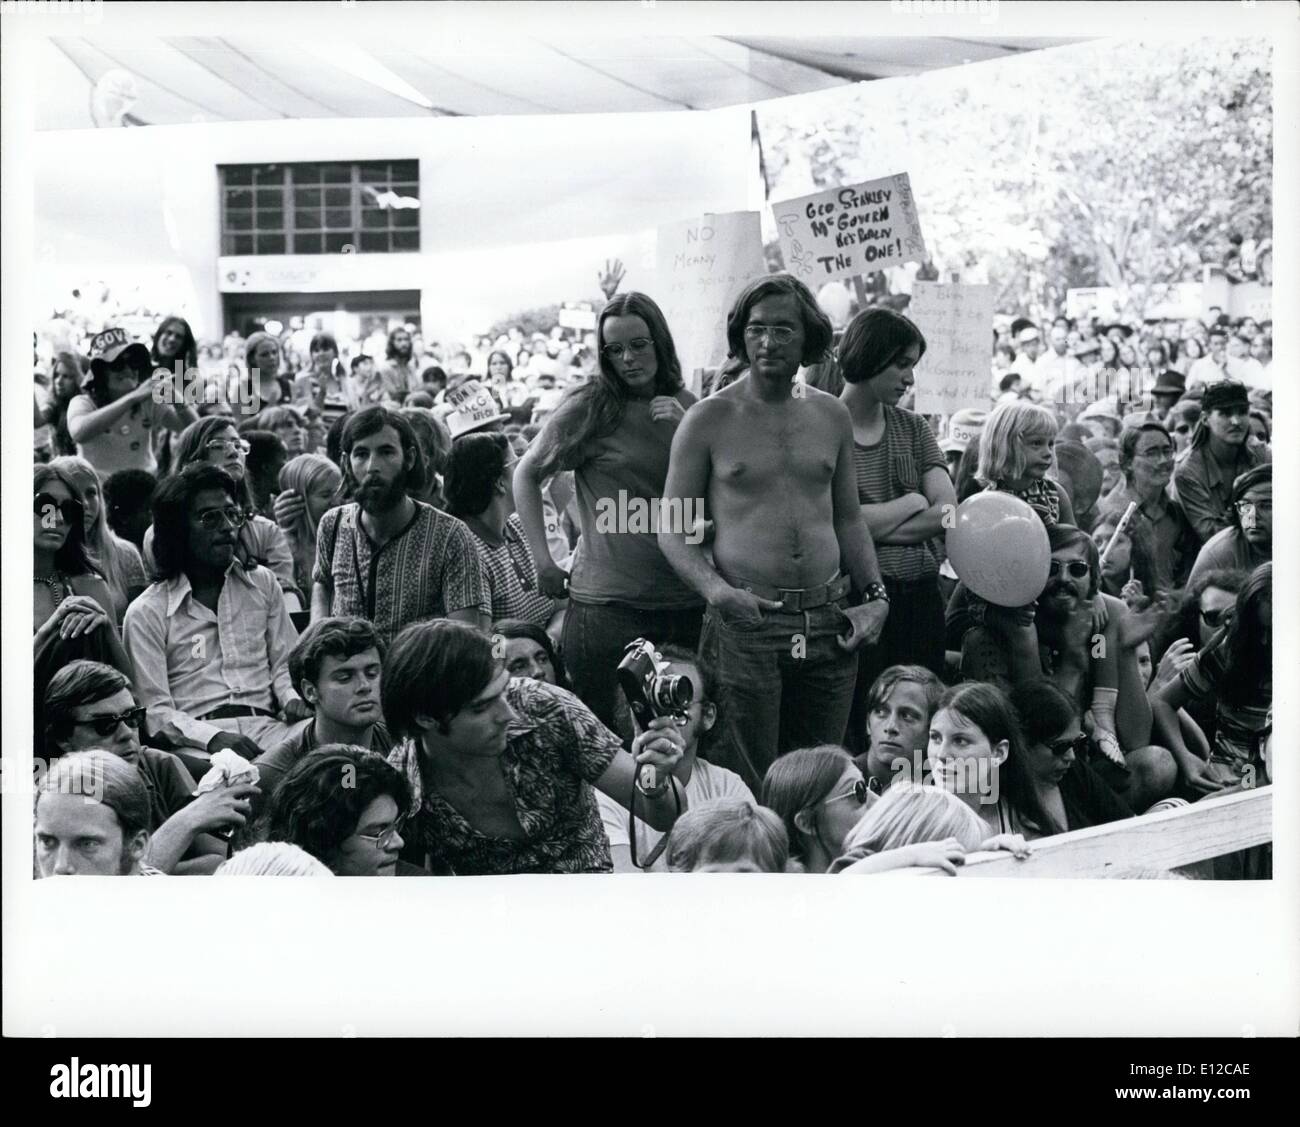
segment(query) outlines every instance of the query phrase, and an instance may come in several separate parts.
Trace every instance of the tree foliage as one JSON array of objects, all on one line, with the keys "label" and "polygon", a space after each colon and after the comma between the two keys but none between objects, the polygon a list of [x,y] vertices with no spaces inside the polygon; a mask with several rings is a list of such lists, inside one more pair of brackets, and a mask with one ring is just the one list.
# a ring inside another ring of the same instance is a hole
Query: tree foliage
[{"label": "tree foliage", "polygon": [[1062,305],[1067,287],[1114,285],[1125,298],[1138,286],[1151,295],[1159,284],[1199,280],[1203,264],[1226,262],[1235,243],[1272,238],[1272,58],[1266,41],[1217,39],[1154,43],[1103,41],[765,104],[758,111],[772,200],[903,171],[909,172],[928,249],[943,276],[996,284],[1000,309],[1041,315]]}]

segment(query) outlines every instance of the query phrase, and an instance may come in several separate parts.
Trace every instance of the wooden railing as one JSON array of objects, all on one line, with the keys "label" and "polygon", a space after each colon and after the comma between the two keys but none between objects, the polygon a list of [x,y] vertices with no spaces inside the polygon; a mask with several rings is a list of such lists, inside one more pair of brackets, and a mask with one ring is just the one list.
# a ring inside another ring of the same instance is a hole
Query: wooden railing
[{"label": "wooden railing", "polygon": [[[1020,860],[1008,852],[988,852],[969,854],[957,873],[964,878],[1032,878],[1043,877],[1092,878],[1111,876],[1124,871],[1175,869],[1272,841],[1272,789],[1270,785],[1221,797],[1204,799],[1188,806],[1061,834],[1032,842],[1030,858]],[[911,870],[919,875],[939,875],[940,869]]]}]

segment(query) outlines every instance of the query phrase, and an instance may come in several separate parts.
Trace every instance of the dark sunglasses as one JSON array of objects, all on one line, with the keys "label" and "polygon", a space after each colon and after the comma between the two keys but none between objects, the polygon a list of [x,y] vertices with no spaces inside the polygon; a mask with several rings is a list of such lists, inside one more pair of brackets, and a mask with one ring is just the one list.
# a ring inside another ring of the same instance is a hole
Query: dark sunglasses
[{"label": "dark sunglasses", "polygon": [[1199,610],[1199,616],[1210,628],[1217,628],[1230,621],[1234,615],[1235,608],[1231,606],[1218,610]]},{"label": "dark sunglasses", "polygon": [[1081,734],[1071,740],[1058,740],[1045,744],[1055,756],[1063,756],[1072,750],[1077,758],[1082,758],[1089,748],[1089,737],[1085,734]]},{"label": "dark sunglasses", "polygon": [[858,778],[854,784],[852,790],[829,798],[824,801],[828,803],[851,797],[855,799],[859,805],[865,805],[868,799],[869,789],[865,778]]},{"label": "dark sunglasses", "polygon": [[1086,561],[1074,560],[1065,563],[1052,559],[1049,564],[1049,578],[1053,578],[1059,575],[1064,568],[1072,578],[1079,579],[1086,577],[1090,570],[1089,565]]},{"label": "dark sunglasses", "polygon": [[50,493],[42,492],[36,494],[34,498],[34,515],[49,519],[55,511],[60,513],[65,523],[69,525],[79,524],[83,519],[84,509],[80,502],[72,498],[60,501]]},{"label": "dark sunglasses", "polygon": [[96,717],[74,721],[79,725],[86,725],[92,727],[98,736],[107,737],[115,733],[119,724],[124,722],[131,728],[138,731],[142,725],[146,714],[146,708],[142,706],[137,706],[119,715]]}]

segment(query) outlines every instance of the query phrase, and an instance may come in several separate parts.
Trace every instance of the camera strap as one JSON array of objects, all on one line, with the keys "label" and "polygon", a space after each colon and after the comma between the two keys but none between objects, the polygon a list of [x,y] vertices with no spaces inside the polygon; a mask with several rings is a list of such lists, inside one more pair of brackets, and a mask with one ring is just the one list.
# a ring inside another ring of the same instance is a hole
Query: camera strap
[{"label": "camera strap", "polygon": [[[629,805],[629,819],[628,830],[630,857],[634,868],[644,871],[649,870],[664,852],[669,841],[671,830],[665,832],[643,862],[639,862],[637,856],[637,818],[635,812],[635,800],[638,792],[634,782],[632,789],[632,799]],[[676,778],[669,775],[669,786],[673,793],[676,805],[676,818],[681,816],[681,796],[678,790]]]}]

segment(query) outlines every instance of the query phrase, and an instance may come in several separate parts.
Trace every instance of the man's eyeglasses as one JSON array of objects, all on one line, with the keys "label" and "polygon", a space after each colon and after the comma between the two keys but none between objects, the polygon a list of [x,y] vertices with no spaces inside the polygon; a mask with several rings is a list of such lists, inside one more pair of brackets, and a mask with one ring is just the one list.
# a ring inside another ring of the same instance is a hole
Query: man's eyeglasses
[{"label": "man's eyeglasses", "polygon": [[1060,574],[1063,568],[1067,571],[1071,578],[1081,579],[1087,576],[1090,570],[1089,565],[1086,561],[1074,560],[1064,562],[1054,559],[1049,562],[1049,578],[1054,578]]},{"label": "man's eyeglasses", "polygon": [[1175,455],[1172,446],[1160,446],[1138,451],[1135,454],[1136,457],[1154,461],[1160,460],[1161,461],[1170,459]]},{"label": "man's eyeglasses", "polygon": [[246,523],[247,517],[243,510],[235,506],[229,506],[219,510],[208,510],[198,515],[198,521],[205,530],[215,531],[222,527],[224,523],[229,523],[234,529],[238,529]]},{"label": "man's eyeglasses", "polygon": [[206,449],[210,452],[231,453],[237,452],[246,455],[251,451],[251,444],[243,439],[210,440],[206,445]]},{"label": "man's eyeglasses", "polygon": [[1199,616],[1209,628],[1216,629],[1231,621],[1234,615],[1235,608],[1231,606],[1216,610],[1199,610]]},{"label": "man's eyeglasses", "polygon": [[1235,504],[1235,510],[1243,517],[1254,516],[1256,512],[1271,513],[1272,507],[1272,500],[1262,501],[1239,500]]},{"label": "man's eyeglasses", "polygon": [[395,822],[382,832],[376,835],[361,834],[355,835],[365,840],[373,842],[377,848],[383,850],[388,848],[396,837],[398,837],[409,820],[410,814],[408,812],[401,815]]},{"label": "man's eyeglasses", "polygon": [[34,515],[49,519],[55,511],[60,514],[65,524],[72,526],[82,522],[84,510],[80,502],[73,498],[68,498],[60,500],[51,494],[44,492],[34,495]]},{"label": "man's eyeglasses", "polygon": [[1089,748],[1089,737],[1085,734],[1081,734],[1071,739],[1051,741],[1045,745],[1056,756],[1064,756],[1072,750],[1077,758],[1082,758]]},{"label": "man's eyeglasses", "polygon": [[611,361],[621,360],[628,351],[634,358],[644,356],[652,347],[653,343],[651,339],[642,337],[633,339],[623,344],[617,343],[606,344],[601,350],[603,355]]},{"label": "man's eyeglasses", "polygon": [[146,710],[145,706],[136,706],[119,715],[92,717],[74,721],[78,725],[91,726],[99,737],[109,737],[115,733],[120,723],[125,723],[131,728],[138,731],[141,727],[145,718]]},{"label": "man's eyeglasses", "polygon": [[744,327],[743,334],[746,340],[753,343],[757,343],[767,337],[779,345],[784,345],[789,343],[793,340],[797,330],[788,326],[773,326],[758,324],[751,324]]},{"label": "man's eyeglasses", "polygon": [[859,805],[865,805],[868,800],[869,789],[865,778],[860,778],[855,781],[851,790],[827,798],[824,803],[828,804],[848,798],[854,798]]}]

